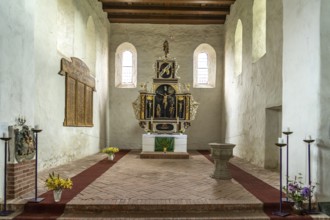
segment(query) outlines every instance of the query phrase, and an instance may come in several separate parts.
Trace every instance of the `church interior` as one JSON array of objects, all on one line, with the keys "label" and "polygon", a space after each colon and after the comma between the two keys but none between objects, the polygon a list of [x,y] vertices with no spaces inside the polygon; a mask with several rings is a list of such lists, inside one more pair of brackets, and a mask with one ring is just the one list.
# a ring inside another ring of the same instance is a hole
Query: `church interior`
[{"label": "church interior", "polygon": [[[330,219],[330,148],[330,43],[330,21],[327,16],[330,9],[330,1],[326,0],[84,0],[12,0],[0,2],[0,150],[0,219],[269,219]],[[55,202],[55,189],[44,186],[53,171],[66,181],[60,200]],[[298,195],[289,194],[293,184],[299,188]],[[103,153],[109,146],[111,153]]]}]

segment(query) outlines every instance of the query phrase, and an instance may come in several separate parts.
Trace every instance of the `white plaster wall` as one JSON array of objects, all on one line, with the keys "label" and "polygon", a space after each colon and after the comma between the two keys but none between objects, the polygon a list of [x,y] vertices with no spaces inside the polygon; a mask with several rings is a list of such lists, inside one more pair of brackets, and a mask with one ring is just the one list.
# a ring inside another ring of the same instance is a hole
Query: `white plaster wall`
[{"label": "white plaster wall", "polygon": [[[1,136],[8,126],[14,123],[14,119],[20,114],[24,114],[29,119],[28,123],[33,122],[34,110],[34,102],[35,74],[34,70],[35,66],[34,55],[34,21],[35,17],[34,13],[35,5],[35,0],[14,0],[12,1],[0,1],[0,128]],[[1,140],[0,145],[1,152],[0,157],[0,198],[3,198],[3,187],[4,153],[4,144]]]},{"label": "white plaster wall", "polygon": [[[147,81],[151,82],[154,76],[153,65],[156,59],[164,55],[163,48],[163,42],[167,39],[169,42],[170,52],[170,56],[175,57],[180,67],[178,74],[181,77],[180,82],[193,84],[193,51],[202,43],[207,43],[214,47],[217,54],[217,65],[216,88],[191,88],[191,92],[194,97],[200,104],[196,120],[192,122],[192,126],[187,130],[188,138],[188,149],[208,149],[208,142],[220,141],[221,131],[221,113],[223,69],[223,25],[198,25],[194,26],[186,25],[162,25],[140,24],[111,24],[110,47],[110,121],[111,126],[110,129],[111,144],[123,148],[141,149],[143,129],[139,127],[138,122],[135,118],[131,103],[137,98],[140,84]],[[137,65],[138,71],[137,81],[138,87],[133,89],[125,88],[115,88],[115,53],[117,46],[124,42],[128,42],[133,44],[137,50]]]},{"label": "white plaster wall", "polygon": [[[106,104],[108,96],[108,35],[109,25],[105,13],[103,12],[101,3],[91,0],[81,1],[77,0],[73,0],[71,4],[67,4],[67,1],[54,0],[48,1],[36,0],[35,19],[35,80],[36,85],[35,92],[35,107],[34,122],[40,125],[44,130],[39,136],[40,144],[39,167],[41,169],[54,166],[72,161],[85,156],[98,152],[100,148],[106,146],[107,139],[106,130]],[[58,74],[60,67],[60,62],[61,58],[74,56],[86,61],[87,57],[86,53],[86,45],[88,43],[96,45],[95,55],[89,55],[88,57],[96,57],[96,90],[93,97],[94,101],[93,109],[94,127],[63,127],[65,103],[65,77]],[[68,36],[73,36],[73,45],[67,44],[72,47],[72,54],[68,53],[65,54],[57,48],[57,43],[59,39],[59,28],[66,28],[57,24],[60,13],[59,9],[64,9],[69,6],[73,14],[74,21],[68,19],[66,22],[74,26],[67,31],[74,31]],[[87,25],[89,16],[92,16],[96,28],[95,38],[96,42],[88,42],[88,30]]]},{"label": "white plaster wall", "polygon": [[[231,7],[231,12],[225,24],[225,70],[224,115],[225,121],[223,124],[225,132],[224,138],[227,142],[235,144],[234,154],[260,166],[265,166],[265,162],[266,154],[273,154],[277,158],[277,152],[275,146],[270,146],[265,144],[266,134],[266,108],[280,106],[282,102],[282,1],[277,0],[271,1],[267,1],[266,29],[266,46],[267,50],[266,54],[257,61],[252,64],[252,58],[253,0],[237,0]],[[242,73],[236,77],[234,73],[234,62],[235,30],[238,19],[241,19],[243,28],[243,65]]]},{"label": "white plaster wall", "polygon": [[[308,174],[308,158],[307,145],[302,141],[306,135],[311,135],[316,138],[316,143],[311,145],[311,175],[312,181],[320,183],[317,189],[317,201],[330,201],[330,188],[329,190],[330,179],[328,168],[330,164],[330,144],[329,137],[330,119],[329,115],[330,111],[330,91],[328,86],[330,81],[329,72],[330,67],[329,64],[330,52],[329,48],[330,24],[326,16],[330,8],[329,1],[315,0],[316,1],[300,0],[289,1],[284,1],[284,22],[283,31],[284,35],[283,46],[283,110],[283,122],[292,127],[295,133],[290,141],[290,154],[294,156],[289,164],[292,168],[289,175],[293,176],[300,172],[307,180]],[[313,14],[307,13],[313,10]]]},{"label": "white plaster wall", "polygon": [[330,36],[330,19],[327,18],[328,13],[330,10],[330,1],[326,0],[321,0],[320,24],[321,30],[320,41],[321,39],[320,46],[321,61],[320,70],[321,77],[320,82],[320,94],[319,98],[320,108],[320,114],[318,131],[317,150],[316,149],[317,158],[314,157],[316,161],[317,170],[316,179],[320,183],[318,192],[318,196],[320,201],[330,201],[330,190],[328,186],[330,185],[330,173],[328,169],[330,166],[330,90],[329,86],[330,82],[330,61],[330,46],[329,42]]}]

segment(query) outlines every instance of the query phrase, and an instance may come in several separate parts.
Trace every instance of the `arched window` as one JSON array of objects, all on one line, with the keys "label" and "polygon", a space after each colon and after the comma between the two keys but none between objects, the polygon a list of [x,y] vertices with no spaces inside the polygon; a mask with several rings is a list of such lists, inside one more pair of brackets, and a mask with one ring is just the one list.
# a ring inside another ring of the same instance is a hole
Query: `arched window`
[{"label": "arched window", "polygon": [[213,88],[215,87],[216,75],[216,53],[213,47],[208,44],[201,44],[195,49],[194,54],[194,80],[193,84],[194,88]]},{"label": "arched window", "polygon": [[118,47],[116,51],[115,72],[116,72],[115,79],[115,86],[118,88],[135,88],[137,83],[137,53],[135,48],[131,43],[125,42],[118,46]]},{"label": "arched window", "polygon": [[253,29],[252,52],[252,56],[253,62],[255,62],[259,60],[266,52],[266,0],[254,0],[253,7]]},{"label": "arched window", "polygon": [[235,56],[234,71],[236,76],[240,75],[242,72],[242,52],[243,46],[243,32],[242,23],[240,19],[239,19],[237,23],[235,34]]}]

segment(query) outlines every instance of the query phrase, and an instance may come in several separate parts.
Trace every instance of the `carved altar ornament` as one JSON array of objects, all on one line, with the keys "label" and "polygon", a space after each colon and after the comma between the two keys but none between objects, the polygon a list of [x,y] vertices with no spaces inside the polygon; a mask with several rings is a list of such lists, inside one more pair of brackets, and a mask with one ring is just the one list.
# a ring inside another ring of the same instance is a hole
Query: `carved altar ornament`
[{"label": "carved altar ornament", "polygon": [[35,138],[33,132],[28,126],[24,125],[22,127],[18,127],[14,129],[15,137],[15,157],[18,163],[26,160],[30,160],[34,158],[35,154]]},{"label": "carved altar ornament", "polygon": [[169,133],[184,132],[190,125],[190,121],[195,119],[198,107],[198,103],[193,98],[190,92],[190,84],[183,84],[178,82],[179,79],[176,74],[178,67],[176,60],[168,56],[169,50],[169,46],[166,40],[163,45],[165,56],[156,60],[155,66],[155,77],[151,86],[152,90],[148,90],[148,83],[142,83],[138,98],[132,103],[136,119],[139,120],[139,124],[146,132]]}]

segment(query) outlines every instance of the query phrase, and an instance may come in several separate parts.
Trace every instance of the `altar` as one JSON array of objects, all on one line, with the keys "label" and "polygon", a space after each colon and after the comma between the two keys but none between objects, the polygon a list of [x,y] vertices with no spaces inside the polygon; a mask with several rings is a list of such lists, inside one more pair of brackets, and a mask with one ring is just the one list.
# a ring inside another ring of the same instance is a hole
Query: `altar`
[{"label": "altar", "polygon": [[187,136],[183,133],[191,126],[191,122],[195,119],[199,103],[195,101],[190,91],[190,83],[179,83],[180,77],[177,76],[179,66],[175,58],[169,57],[169,45],[167,39],[163,44],[164,56],[157,59],[154,65],[154,75],[151,85],[147,82],[141,84],[141,88],[138,96],[132,104],[135,116],[139,123],[139,126],[144,129],[146,133],[142,135],[142,152],[140,155],[141,158],[168,158],[189,159],[189,155],[187,152]]},{"label": "altar", "polygon": [[142,151],[145,152],[154,152],[156,151],[155,142],[156,138],[159,137],[166,137],[173,138],[174,140],[173,152],[187,152],[187,135],[183,134],[170,134],[172,135],[166,134],[143,134],[142,141]]}]

